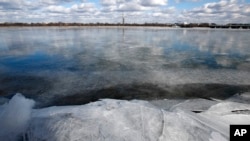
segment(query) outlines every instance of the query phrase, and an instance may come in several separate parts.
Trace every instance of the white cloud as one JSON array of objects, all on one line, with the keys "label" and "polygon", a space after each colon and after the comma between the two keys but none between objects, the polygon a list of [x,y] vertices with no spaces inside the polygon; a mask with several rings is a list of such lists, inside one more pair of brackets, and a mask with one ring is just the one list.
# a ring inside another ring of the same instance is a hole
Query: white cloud
[{"label": "white cloud", "polygon": [[207,3],[203,6],[198,8],[191,9],[193,10],[184,11],[183,14],[185,17],[189,18],[189,20],[195,19],[199,19],[200,21],[209,22],[225,23],[232,22],[249,22],[250,20],[249,16],[246,15],[250,13],[249,12],[250,4],[243,4],[238,1],[234,0],[229,0],[231,1],[225,0],[220,0],[219,2]]},{"label": "white cloud", "polygon": [[78,5],[76,4],[71,7],[72,12],[73,11],[80,12],[94,12],[96,9],[94,4],[92,3],[83,3],[79,4]]},{"label": "white cloud", "polygon": [[[240,22],[250,22],[250,4],[244,1],[230,0],[220,0],[217,2],[209,2],[196,8],[184,10],[180,9],[179,4],[168,6],[168,0],[100,0],[99,3],[90,2],[89,0],[36,0],[36,2],[33,0],[0,0],[0,22],[45,22],[49,21],[82,22],[114,22],[116,23],[121,21],[121,14],[124,13],[127,22],[138,22],[142,23],[147,22],[175,22],[179,21],[198,22],[213,22],[217,23]],[[202,2],[202,0],[174,0],[177,2]]]},{"label": "white cloud", "polygon": [[61,13],[68,13],[72,10],[70,8],[66,8],[62,6],[57,6],[51,5],[53,6],[50,6],[46,9],[50,12]]},{"label": "white cloud", "polygon": [[160,10],[161,13],[170,14],[175,14],[177,11],[175,7],[168,7]]},{"label": "white cloud", "polygon": [[151,6],[149,7],[154,6],[159,6],[166,5],[167,4],[167,0],[140,0],[140,3],[144,6]]},{"label": "white cloud", "polygon": [[116,5],[117,1],[118,0],[100,0],[102,5],[108,6],[112,5]]},{"label": "white cloud", "polygon": [[[59,5],[51,5],[46,8],[44,8],[43,12],[48,14],[49,16],[51,13],[66,14],[70,14],[74,16],[77,13],[93,12],[97,11],[96,10],[95,5],[92,3],[81,3],[79,4],[75,4],[70,7],[66,7]],[[95,13],[91,13],[93,14]]]},{"label": "white cloud", "polygon": [[[40,3],[52,5],[58,5],[62,3],[67,3],[74,2],[74,0],[38,0],[38,3]],[[30,0],[25,0],[28,1]]]},{"label": "white cloud", "polygon": [[106,11],[106,12],[109,11],[141,11],[148,10],[152,7],[162,6],[167,4],[167,0],[101,0],[101,3],[105,8],[102,9]]}]

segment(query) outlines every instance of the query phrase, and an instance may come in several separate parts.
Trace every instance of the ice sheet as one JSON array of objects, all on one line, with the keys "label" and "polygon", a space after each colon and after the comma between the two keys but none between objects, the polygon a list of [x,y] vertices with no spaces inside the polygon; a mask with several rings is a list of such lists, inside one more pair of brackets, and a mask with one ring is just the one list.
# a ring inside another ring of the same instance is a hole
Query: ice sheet
[{"label": "ice sheet", "polygon": [[[25,98],[21,95],[17,94],[6,104],[0,109],[0,122],[1,132],[0,137],[12,141],[18,140],[23,134],[23,140],[28,141],[73,141],[77,140],[92,141],[122,141],[126,140],[131,141],[162,141],[166,140],[177,141],[225,141],[229,139],[229,124],[250,124],[250,114],[246,111],[250,109],[250,105],[235,102],[225,101],[214,101],[199,99],[186,100],[184,101],[180,100],[170,108],[169,104],[174,104],[168,100],[165,100],[153,105],[147,101],[135,100],[130,101],[122,100],[105,99],[84,105],[76,106],[57,106],[40,109],[34,109],[31,111],[34,101]],[[202,113],[195,113],[191,111],[198,109]],[[164,105],[168,107],[163,110]]]},{"label": "ice sheet", "polygon": [[80,106],[51,107],[34,111],[32,115],[32,120],[27,132],[29,140],[44,140],[48,141],[74,140],[113,140],[120,141],[118,140],[142,141],[149,140],[147,141],[165,140],[178,141],[183,140],[198,141],[202,140],[207,141],[215,136],[219,136],[225,140],[227,140],[229,136],[226,136],[218,130],[206,125],[207,119],[206,119],[201,122],[200,117],[194,113],[192,114],[186,111],[178,109],[171,111],[167,111],[154,106],[145,101],[128,101],[105,99],[104,100]]}]

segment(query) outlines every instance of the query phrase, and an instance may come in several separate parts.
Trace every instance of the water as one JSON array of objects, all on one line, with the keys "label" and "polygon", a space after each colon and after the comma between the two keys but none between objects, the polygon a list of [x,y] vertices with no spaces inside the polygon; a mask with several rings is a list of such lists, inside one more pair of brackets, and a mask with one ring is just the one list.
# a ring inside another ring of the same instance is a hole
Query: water
[{"label": "water", "polygon": [[52,27],[18,28],[1,28],[0,37],[0,95],[9,97],[18,92],[36,100],[40,106],[74,104],[83,104],[103,98],[130,99],[151,99],[201,97],[206,98],[213,97],[222,99],[237,93],[249,91],[250,77],[250,42],[249,38],[250,34],[249,30],[195,29],[177,29],[155,28],[118,28],[96,27]]}]

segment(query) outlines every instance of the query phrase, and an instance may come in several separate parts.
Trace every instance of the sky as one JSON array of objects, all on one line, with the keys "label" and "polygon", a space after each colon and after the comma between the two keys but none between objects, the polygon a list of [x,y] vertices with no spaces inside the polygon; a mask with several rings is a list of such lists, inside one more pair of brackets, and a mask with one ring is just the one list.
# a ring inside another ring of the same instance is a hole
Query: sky
[{"label": "sky", "polygon": [[250,0],[0,0],[0,23],[7,22],[25,22],[29,23],[44,22],[46,23],[51,22],[67,22],[90,23],[122,23],[122,16],[125,16],[125,23],[174,23],[178,22],[199,23],[203,22],[224,24],[222,23],[250,23]]}]

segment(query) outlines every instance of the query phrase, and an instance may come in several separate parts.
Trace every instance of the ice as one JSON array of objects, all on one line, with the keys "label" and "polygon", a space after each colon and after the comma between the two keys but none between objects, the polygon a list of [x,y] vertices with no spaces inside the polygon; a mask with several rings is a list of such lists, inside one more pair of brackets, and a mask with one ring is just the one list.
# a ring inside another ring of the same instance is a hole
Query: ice
[{"label": "ice", "polygon": [[80,106],[71,106],[51,107],[43,109],[35,110],[32,115],[32,120],[27,132],[29,140],[41,141],[46,140],[46,141],[81,140],[106,140],[108,141],[113,140],[120,141],[118,140],[141,141],[155,141],[160,140],[183,141],[187,140],[198,141],[202,140],[207,141],[211,138],[213,138],[212,133],[226,140],[228,139],[228,137],[199,121],[199,117],[193,118],[197,114],[192,115],[188,112],[181,110],[167,111],[156,107],[145,101],[126,101],[120,100],[104,99],[104,100]]},{"label": "ice", "polygon": [[223,101],[219,103],[210,107],[205,113],[207,113],[219,115],[223,115],[232,114],[232,111],[241,110],[246,110],[246,109],[250,110],[250,105],[248,104],[239,103],[235,102]]},{"label": "ice", "polygon": [[[146,84],[150,84],[158,86],[162,86],[163,89],[167,87],[166,91],[170,91],[170,94],[175,92],[174,86],[189,84],[221,84],[237,86],[242,86],[250,84],[250,71],[238,71],[227,69],[226,70],[216,69],[211,70],[209,69],[187,69],[189,68],[181,69],[175,69],[171,69],[154,71],[147,70],[142,73],[136,70],[120,71],[94,71],[89,73],[69,71],[61,70],[63,71],[57,71],[35,72],[31,74],[32,78],[43,78],[47,81],[47,85],[42,83],[45,89],[41,95],[37,95],[37,100],[41,101],[47,105],[51,105],[50,102],[63,97],[68,96],[74,95],[80,93],[88,93],[94,90],[98,90],[115,87],[124,86],[130,86],[133,84],[142,84],[143,87],[145,83]],[[41,86],[36,89],[40,91]],[[182,97],[182,95],[178,95],[175,97]],[[201,95],[198,97],[202,97],[202,93]],[[183,89],[179,89],[180,91]],[[40,105],[43,106],[43,104]]]},{"label": "ice", "polygon": [[[133,141],[134,140],[139,141],[144,139],[151,140],[156,140],[160,135],[162,117],[161,114],[162,114],[160,110],[156,110],[153,106],[149,104],[144,102],[132,101],[131,102],[127,101],[111,100],[108,99],[82,106],[60,107],[53,107],[45,109],[37,110],[33,113],[33,119],[28,130],[28,136],[30,140],[43,140],[50,141],[73,140],[96,140],[94,141],[103,140],[124,140],[124,139]],[[154,116],[147,116],[152,115]]]},{"label": "ice", "polygon": [[226,124],[228,125],[233,124],[250,124],[250,106],[249,104],[245,104],[234,102],[230,102],[226,101],[228,102],[222,102],[215,105],[211,106],[211,108],[200,114],[204,117],[210,117],[214,119],[216,121],[222,121]]},{"label": "ice", "polygon": [[3,139],[7,141],[14,141],[19,139],[22,134],[23,133],[24,133],[26,129],[31,116],[32,108],[33,107],[35,103],[33,100],[27,99],[23,96],[20,94],[16,94],[9,102],[2,106],[0,113],[0,137],[1,141]]},{"label": "ice", "polygon": [[227,101],[231,101],[236,102],[249,104],[250,102],[250,92],[246,92],[241,94],[236,94],[233,96],[227,99]]},{"label": "ice", "polygon": [[[0,125],[1,129],[0,134],[1,139],[13,141],[18,140],[21,135],[24,135],[22,140],[29,141],[73,141],[77,140],[82,141],[127,141],[162,141],[166,140],[177,141],[224,141],[229,140],[229,124],[250,124],[249,104],[240,103],[229,101],[215,101],[200,99],[178,100],[163,100],[150,102],[138,100],[134,100],[130,101],[122,100],[104,99],[84,105],[74,106],[56,106],[39,109],[31,109],[35,102],[25,98],[21,95],[17,94],[7,103],[0,108]],[[199,110],[200,113],[191,112]]]},{"label": "ice", "polygon": [[204,111],[208,109],[213,105],[217,104],[218,102],[210,100],[203,99],[199,98],[194,98],[196,99],[189,99],[184,101],[184,102],[174,105],[169,109],[171,110],[172,108],[172,110],[176,108],[182,109],[188,111],[200,112]]},{"label": "ice", "polygon": [[198,113],[204,111],[208,109],[213,105],[217,104],[218,102],[216,101],[204,99],[198,98],[194,98],[196,99],[187,99],[189,100],[181,99],[172,99],[156,100],[152,100],[149,102],[159,108],[166,110],[171,110],[169,111],[176,109],[174,108],[178,108],[184,110],[196,112]]},{"label": "ice", "polygon": [[212,134],[210,135],[213,137],[208,140],[210,141],[229,141],[227,140],[219,134],[216,132],[212,132]]},{"label": "ice", "polygon": [[184,99],[164,99],[162,100],[153,100],[149,101],[151,104],[161,109],[168,110],[170,110],[173,106],[174,105],[180,104],[181,103],[185,101]]}]

